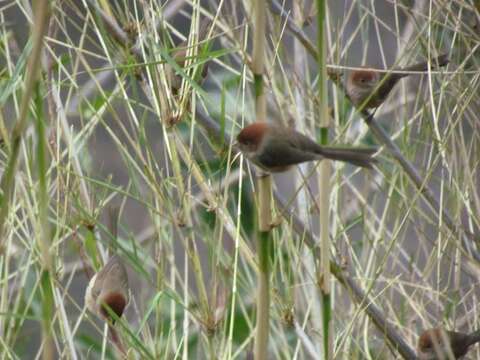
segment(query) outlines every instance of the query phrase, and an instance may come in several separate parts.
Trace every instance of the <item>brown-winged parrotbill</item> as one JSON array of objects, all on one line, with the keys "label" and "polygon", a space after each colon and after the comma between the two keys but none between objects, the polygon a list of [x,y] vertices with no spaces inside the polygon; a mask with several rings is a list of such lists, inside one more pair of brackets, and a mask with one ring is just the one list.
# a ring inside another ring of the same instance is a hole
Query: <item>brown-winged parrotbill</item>
[{"label": "brown-winged parrotbill", "polygon": [[[186,63],[188,59],[187,55],[188,49],[188,38],[178,45],[177,49],[173,52],[172,57],[180,68],[185,68]],[[199,25],[199,29],[197,39],[199,43],[205,40],[207,36],[212,23],[209,18],[204,18]],[[178,74],[173,76],[171,80],[171,87],[175,95],[180,90],[182,81],[182,76]],[[203,64],[202,71],[199,77],[199,83],[201,83],[206,77],[208,73],[208,62]],[[170,72],[174,69],[169,68]]]},{"label": "brown-winged parrotbill", "polygon": [[[428,62],[423,62],[403,68],[394,69],[390,72],[378,71],[366,68],[352,71],[348,73],[345,87],[348,95],[354,105],[366,109],[376,108],[382,104],[387,98],[391,91],[400,79],[418,72],[424,72],[428,70],[430,66]],[[445,54],[432,59],[430,63],[432,67],[441,67],[447,65],[449,61],[448,56]]]},{"label": "brown-winged parrotbill", "polygon": [[237,136],[237,141],[239,149],[249,160],[262,169],[268,172],[282,172],[288,170],[291,166],[310,161],[316,161],[324,159],[329,159],[347,162],[357,166],[371,168],[375,160],[372,156],[377,150],[376,148],[346,147],[323,146],[297,131],[283,126],[264,122],[255,122],[243,128]]},{"label": "brown-winged parrotbill", "polygon": [[130,294],[129,289],[127,272],[119,255],[113,255],[103,267],[92,277],[86,290],[85,301],[87,308],[101,318],[114,324],[114,319],[109,315],[113,312],[120,318],[129,302],[129,298]]},{"label": "brown-winged parrotbill", "polygon": [[428,360],[453,359],[460,359],[468,353],[470,347],[480,341],[480,330],[468,334],[447,330],[442,327],[437,327],[424,331],[419,337],[417,349],[417,355],[420,360]]}]

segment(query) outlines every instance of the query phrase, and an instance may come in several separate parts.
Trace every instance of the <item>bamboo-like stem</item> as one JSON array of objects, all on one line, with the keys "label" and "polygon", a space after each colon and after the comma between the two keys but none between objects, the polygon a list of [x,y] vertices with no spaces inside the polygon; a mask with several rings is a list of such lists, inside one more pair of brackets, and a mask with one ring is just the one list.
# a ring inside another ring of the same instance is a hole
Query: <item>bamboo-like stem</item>
[{"label": "bamboo-like stem", "polygon": [[4,238],[4,226],[8,215],[16,170],[20,149],[21,142],[24,132],[27,128],[28,120],[29,103],[33,92],[40,67],[38,65],[41,60],[41,51],[43,47],[43,40],[47,27],[50,15],[50,9],[48,0],[40,0],[36,1],[34,27],[32,32],[33,38],[33,47],[29,59],[26,72],[25,88],[20,107],[20,113],[11,135],[11,151],[8,163],[2,178],[0,185],[3,195],[2,205],[0,211],[0,248]]},{"label": "bamboo-like stem", "polygon": [[[269,296],[269,266],[268,251],[271,240],[270,230],[272,221],[271,218],[271,191],[272,187],[271,180],[271,176],[263,174],[257,180],[257,195],[258,221],[259,233],[257,237],[257,252],[259,265],[256,318],[256,331],[254,349],[254,359],[261,360],[267,359],[268,351],[269,323],[269,309],[270,305]],[[264,77],[263,79],[265,56],[265,44],[266,40],[265,36],[266,26],[266,1],[257,0],[253,2],[254,6],[253,10],[254,28],[252,63],[255,91],[256,121],[266,121],[266,99],[264,89]]]},{"label": "bamboo-like stem", "polygon": [[104,0],[99,0],[99,2],[106,13],[111,17],[113,17],[113,15],[108,1]]},{"label": "bamboo-like stem", "polygon": [[[28,125],[28,116],[30,100],[36,86],[44,39],[50,16],[50,6],[48,0],[37,0],[34,9],[34,25],[32,30],[33,46],[26,72],[25,88],[20,107],[20,113],[11,135],[11,154],[0,184],[1,189],[4,195],[0,212],[0,238],[4,238],[4,227],[9,211],[15,176],[23,135]],[[39,180],[38,204],[40,233],[39,241],[42,257],[42,267],[40,283],[42,298],[42,359],[49,360],[55,358],[55,350],[51,332],[54,309],[54,301],[51,274],[52,268],[48,238],[49,234],[47,213],[48,209],[47,194],[45,149],[46,145],[40,107],[37,113],[37,134],[39,138],[38,144],[39,156],[38,160]],[[37,108],[41,103],[40,98],[37,102]]]},{"label": "bamboo-like stem", "polygon": [[39,68],[38,64],[41,60],[43,41],[49,22],[50,12],[49,2],[45,0],[38,0],[34,9],[33,48],[27,70],[26,88],[21,105],[19,118],[12,132],[12,152],[6,173],[2,179],[2,189],[5,195],[0,217],[0,234],[3,234],[3,227],[8,213],[12,187],[12,181],[15,175],[22,137],[27,126],[29,105],[31,97],[36,87],[36,106],[37,152],[38,156],[36,160],[39,181],[38,186],[38,243],[41,251],[42,265],[40,284],[41,288],[42,314],[42,359],[46,360],[55,359],[55,348],[52,335],[52,327],[54,311],[54,298],[52,280],[53,269],[49,238],[50,234],[48,219],[48,200],[46,140],[41,91],[37,79]]},{"label": "bamboo-like stem", "polygon": [[45,127],[43,113],[42,98],[39,86],[37,86],[36,97],[35,95],[36,111],[36,118],[37,152],[37,156],[36,163],[38,171],[38,229],[37,233],[39,234],[38,241],[41,252],[43,264],[44,268],[51,272],[52,266],[50,251],[48,212],[48,196],[47,173],[47,163]]},{"label": "bamboo-like stem", "polygon": [[[322,160],[319,168],[320,173],[318,178],[319,184],[319,203],[320,241],[321,245],[320,260],[320,267],[317,271],[318,281],[321,293],[322,305],[323,353],[323,359],[333,359],[333,334],[331,300],[331,284],[330,261],[329,255],[331,246],[329,232],[330,195],[331,189],[330,181],[331,173],[330,160]],[[318,92],[320,109],[317,113],[319,117],[316,121],[320,124],[321,130],[321,136],[320,143],[323,145],[328,145],[328,138],[329,116],[328,111],[327,72],[326,64],[327,50],[326,23],[325,19],[326,13],[326,4],[324,0],[316,0],[317,12],[317,35],[318,47],[317,60],[319,72],[319,87]]]},{"label": "bamboo-like stem", "polygon": [[254,359],[261,360],[267,359],[268,351],[270,297],[269,286],[269,277],[270,273],[269,262],[269,251],[271,239],[270,226],[271,228],[271,192],[272,188],[271,175],[258,177],[257,183],[258,189],[258,201],[259,233],[257,239],[257,253],[259,265],[258,281],[257,300],[256,334],[254,350]]},{"label": "bamboo-like stem", "polygon": [[[306,116],[310,107],[315,106],[316,102],[311,99],[306,99],[304,95],[304,84],[308,82],[309,74],[307,70],[308,59],[308,55],[298,38],[293,37],[293,71],[298,82],[296,82],[295,93],[295,125],[296,129],[303,133],[308,132],[309,127],[307,123],[311,121],[310,117]],[[295,188],[298,189],[298,194],[295,198],[297,207],[296,212],[300,218],[305,219],[310,217],[308,200],[310,191],[305,184],[305,178],[304,174],[311,173],[312,169],[312,164],[298,164],[299,173],[295,173]],[[309,322],[315,324],[322,324],[322,305],[321,296],[317,282],[316,281],[306,284],[306,290],[311,297],[319,301],[311,301],[311,313]],[[301,27],[305,22],[308,15],[307,7],[313,5],[307,5],[305,1],[293,1],[292,6],[293,18],[296,25]],[[310,354],[311,358],[316,358],[321,353],[322,345],[322,335],[320,330],[311,335],[315,337],[309,349],[312,353]],[[306,248],[301,250],[306,255],[305,260],[305,266],[317,270],[320,263],[320,257],[315,257],[313,252]],[[296,323],[297,334],[300,334],[298,324]],[[313,119],[314,125],[317,119]],[[314,132],[311,137],[315,137]],[[302,340],[302,335],[298,337]],[[317,181],[321,180],[317,177]]]},{"label": "bamboo-like stem", "polygon": [[53,269],[52,259],[50,246],[51,242],[49,238],[50,235],[48,217],[48,209],[47,160],[47,151],[45,131],[45,125],[43,113],[43,101],[39,85],[37,81],[35,98],[36,110],[35,120],[37,140],[37,157],[35,162],[37,166],[38,176],[38,189],[37,193],[38,201],[38,220],[36,223],[36,232],[38,235],[38,245],[40,249],[42,261],[41,281],[42,293],[42,338],[43,342],[42,355],[42,359],[54,359],[55,355],[53,340],[51,333],[54,309],[54,296],[51,278]]},{"label": "bamboo-like stem", "polygon": [[256,121],[266,121],[266,99],[264,91],[264,85],[263,78],[265,55],[265,44],[266,40],[265,36],[266,26],[266,1],[254,1],[254,32],[252,62],[252,69],[254,77],[256,114]]}]

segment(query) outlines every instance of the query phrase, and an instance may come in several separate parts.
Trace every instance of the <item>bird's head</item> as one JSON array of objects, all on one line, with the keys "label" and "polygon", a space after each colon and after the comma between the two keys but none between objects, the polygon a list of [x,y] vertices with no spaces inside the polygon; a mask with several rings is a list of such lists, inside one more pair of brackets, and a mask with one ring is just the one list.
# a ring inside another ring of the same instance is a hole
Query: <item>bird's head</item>
[{"label": "bird's head", "polygon": [[243,128],[237,136],[238,145],[241,151],[246,155],[250,155],[254,153],[258,150],[261,145],[264,138],[268,130],[268,125],[264,122],[257,122]]},{"label": "bird's head", "polygon": [[418,358],[421,360],[434,360],[439,358],[439,354],[448,354],[450,345],[448,339],[448,333],[440,328],[434,328],[424,331],[420,336],[418,342]]},{"label": "bird's head", "polygon": [[357,70],[352,72],[351,75],[351,83],[359,88],[366,89],[370,89],[370,90],[376,86],[379,78],[378,73],[370,70],[364,69],[362,70]]},{"label": "bird's head", "polygon": [[108,319],[114,323],[114,319],[110,316],[111,312],[115,313],[119,319],[121,317],[128,303],[128,301],[126,297],[123,293],[119,292],[109,292],[101,297],[100,302],[100,312],[104,318]]}]

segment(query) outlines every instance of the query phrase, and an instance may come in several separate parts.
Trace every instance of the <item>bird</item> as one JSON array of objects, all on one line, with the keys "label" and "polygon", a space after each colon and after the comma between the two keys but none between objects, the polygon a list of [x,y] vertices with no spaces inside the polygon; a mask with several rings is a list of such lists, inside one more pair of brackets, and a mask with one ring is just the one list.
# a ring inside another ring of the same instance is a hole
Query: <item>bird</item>
[{"label": "bird", "polygon": [[372,156],[377,150],[376,148],[340,147],[322,146],[306,136],[290,128],[279,125],[270,124],[266,122],[255,122],[243,128],[238,134],[236,138],[239,149],[249,160],[262,169],[268,172],[274,173],[287,171],[293,166],[304,162],[320,160],[325,158],[334,160],[345,161],[361,167],[372,168],[372,163],[376,161]]},{"label": "bird", "polygon": [[[417,64],[403,68],[394,69],[390,72],[384,73],[365,68],[352,71],[348,74],[345,86],[347,95],[355,106],[364,109],[371,109],[379,107],[387,98],[391,91],[401,78],[411,75],[414,72],[428,71],[429,66],[428,62],[422,62]],[[450,62],[447,53],[439,56],[431,61],[432,66],[436,66],[440,67],[445,66]]]},{"label": "bird", "polygon": [[453,354],[454,359],[460,359],[468,353],[469,347],[480,341],[480,329],[469,334],[446,330],[442,326],[425,330],[419,337],[417,349],[417,355],[420,360],[447,360],[451,359]]},{"label": "bird", "polygon": [[120,318],[129,302],[130,297],[127,272],[119,255],[113,255],[104,266],[91,279],[87,287],[85,295],[85,302],[88,308],[91,312],[113,324],[115,323],[115,319],[111,316],[111,312],[115,313],[118,318]]},{"label": "bird", "polygon": [[[188,37],[186,40],[179,44],[176,50],[172,53],[172,57],[180,68],[184,68],[186,64],[188,47]],[[197,38],[199,42],[203,41],[208,34],[209,29],[212,21],[208,18],[204,18],[199,25],[199,29]],[[174,75],[171,80],[171,88],[175,95],[181,89],[182,75]],[[200,83],[205,79],[208,73],[208,61],[204,65],[203,63],[202,71],[199,78]],[[173,72],[173,68],[169,70]]]}]

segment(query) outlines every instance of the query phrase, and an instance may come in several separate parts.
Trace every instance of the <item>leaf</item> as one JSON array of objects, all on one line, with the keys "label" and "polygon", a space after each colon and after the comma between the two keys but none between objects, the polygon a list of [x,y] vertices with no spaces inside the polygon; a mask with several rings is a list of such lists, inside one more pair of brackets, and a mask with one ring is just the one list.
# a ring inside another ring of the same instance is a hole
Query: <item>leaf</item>
[{"label": "leaf", "polygon": [[22,77],[26,72],[26,68],[27,60],[30,54],[32,42],[30,38],[19,58],[16,66],[12,75],[6,83],[6,84],[0,87],[0,106],[4,107],[3,106],[7,100],[17,89],[21,85]]},{"label": "leaf", "polygon": [[95,236],[94,237],[94,232],[89,230],[86,235],[84,243],[85,243],[85,249],[87,253],[93,264],[94,269],[97,271],[99,270],[101,265],[100,264],[96,243],[97,242]]}]

